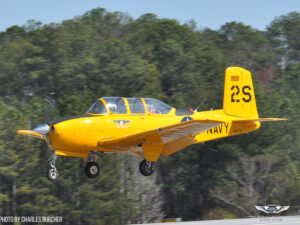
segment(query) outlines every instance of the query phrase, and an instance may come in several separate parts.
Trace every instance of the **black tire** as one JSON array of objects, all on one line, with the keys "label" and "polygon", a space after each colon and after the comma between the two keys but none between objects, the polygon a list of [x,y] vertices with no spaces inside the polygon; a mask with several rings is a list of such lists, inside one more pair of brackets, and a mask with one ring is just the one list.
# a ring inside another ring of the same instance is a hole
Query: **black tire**
[{"label": "black tire", "polygon": [[149,176],[153,174],[154,170],[154,162],[148,162],[145,160],[144,160],[140,162],[139,169],[142,175],[147,176]]},{"label": "black tire", "polygon": [[57,168],[51,168],[53,167],[49,168],[48,172],[47,173],[47,178],[51,181],[53,181],[57,179],[59,175],[57,170],[55,169]]},{"label": "black tire", "polygon": [[89,178],[95,178],[99,175],[100,171],[100,169],[99,165],[95,162],[88,162],[86,165],[85,170],[86,176]]}]

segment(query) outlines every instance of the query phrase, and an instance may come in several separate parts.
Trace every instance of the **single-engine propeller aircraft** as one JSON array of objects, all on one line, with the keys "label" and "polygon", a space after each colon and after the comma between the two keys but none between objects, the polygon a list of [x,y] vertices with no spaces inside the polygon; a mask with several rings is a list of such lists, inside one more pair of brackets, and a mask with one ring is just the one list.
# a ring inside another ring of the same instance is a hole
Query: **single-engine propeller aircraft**
[{"label": "single-engine propeller aircraft", "polygon": [[98,176],[100,169],[96,161],[97,157],[109,152],[116,152],[135,155],[146,158],[139,165],[140,172],[145,176],[152,175],[154,167],[154,162],[158,160],[161,154],[168,156],[190,145],[226,137],[250,132],[259,129],[262,121],[271,121],[284,120],[277,118],[259,118],[257,110],[251,73],[243,68],[235,67],[226,68],[223,105],[223,109],[199,112],[179,109],[174,108],[156,99],[150,98],[103,97],[98,99],[88,110],[85,115],[74,116],[57,119],[38,126],[32,130],[19,130],[18,134],[44,139],[54,152],[48,172],[48,179],[53,180],[58,177],[58,172],[55,166],[57,156],[83,157],[87,159],[85,170],[87,177],[94,178]]}]

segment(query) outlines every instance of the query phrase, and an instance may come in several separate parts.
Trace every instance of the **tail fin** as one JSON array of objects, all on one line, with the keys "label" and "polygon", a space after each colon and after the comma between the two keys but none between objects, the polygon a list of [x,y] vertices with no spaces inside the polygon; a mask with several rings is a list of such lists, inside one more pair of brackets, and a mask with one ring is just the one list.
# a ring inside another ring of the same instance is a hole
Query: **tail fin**
[{"label": "tail fin", "polygon": [[258,115],[255,97],[251,74],[250,72],[242,68],[238,67],[230,67],[226,69],[225,76],[224,96],[223,103],[223,109],[226,114],[243,118],[252,119],[257,119]]}]

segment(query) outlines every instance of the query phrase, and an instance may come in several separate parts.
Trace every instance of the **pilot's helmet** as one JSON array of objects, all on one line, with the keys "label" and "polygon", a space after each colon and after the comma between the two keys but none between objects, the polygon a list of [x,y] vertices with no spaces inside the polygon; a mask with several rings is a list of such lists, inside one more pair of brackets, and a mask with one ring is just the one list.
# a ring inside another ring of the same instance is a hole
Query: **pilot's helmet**
[{"label": "pilot's helmet", "polygon": [[115,104],[110,103],[106,105],[108,106],[106,107],[110,110],[108,111],[115,112],[117,111],[117,105]]}]

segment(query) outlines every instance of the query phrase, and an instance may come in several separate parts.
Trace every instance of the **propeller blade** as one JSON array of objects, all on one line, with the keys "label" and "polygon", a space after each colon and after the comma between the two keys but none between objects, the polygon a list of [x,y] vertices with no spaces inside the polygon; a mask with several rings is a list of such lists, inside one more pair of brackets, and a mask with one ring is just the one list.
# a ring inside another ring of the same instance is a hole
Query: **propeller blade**
[{"label": "propeller blade", "polygon": [[50,97],[46,95],[44,98],[44,122],[46,123],[52,120],[53,114],[54,114],[56,109],[56,105],[55,100]]}]

